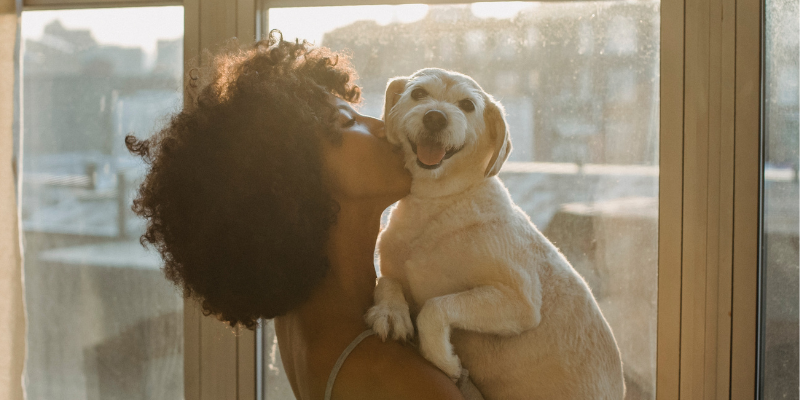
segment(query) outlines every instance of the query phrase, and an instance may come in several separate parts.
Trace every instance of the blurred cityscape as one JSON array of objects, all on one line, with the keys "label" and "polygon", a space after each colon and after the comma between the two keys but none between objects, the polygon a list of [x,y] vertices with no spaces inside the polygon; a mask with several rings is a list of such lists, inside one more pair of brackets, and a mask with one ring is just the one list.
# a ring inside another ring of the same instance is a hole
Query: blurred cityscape
[{"label": "blurred cityscape", "polygon": [[[143,49],[100,45],[88,30],[69,30],[56,20],[46,26],[40,39],[24,40],[23,65],[23,93],[24,143],[23,152],[24,190],[35,191],[22,194],[27,199],[22,210],[26,228],[57,233],[106,236],[118,236],[118,226],[126,225],[101,216],[75,225],[69,209],[78,206],[72,202],[61,211],[51,208],[71,197],[62,189],[84,185],[92,190],[83,194],[95,199],[116,197],[117,183],[120,174],[131,173],[142,165],[125,150],[124,136],[133,133],[140,137],[150,136],[163,122],[167,113],[180,109],[182,98],[183,38],[158,41],[154,65],[146,69]],[[138,237],[136,219],[129,215],[131,231],[122,233]],[[115,209],[116,200],[107,205]]]},{"label": "blurred cityscape", "polygon": [[[800,334],[800,257],[797,250],[800,246],[799,229],[800,190],[798,190],[798,160],[800,156],[800,124],[798,120],[800,108],[800,1],[765,1],[765,45],[763,117],[763,128],[765,175],[762,197],[763,213],[762,217],[763,229],[761,240],[763,281],[761,291],[763,310],[763,399],[798,399],[800,395],[800,349],[798,345]],[[769,178],[770,170],[787,172],[793,178],[788,182]]]},{"label": "blurred cityscape", "polygon": [[[514,151],[500,175],[515,201],[562,251],[588,282],[615,334],[623,355],[629,400],[654,398],[655,381],[659,150],[659,1],[534,3],[510,19],[476,18],[468,5],[430,6],[426,18],[412,23],[361,21],[326,33],[320,45],[351,54],[364,93],[363,114],[381,115],[386,80],[427,67],[441,67],[468,74],[506,106]],[[68,29],[55,19],[41,37],[23,40],[23,156],[22,215],[25,238],[25,273],[30,349],[26,372],[28,399],[174,399],[182,397],[182,299],[162,275],[158,256],[137,243],[144,224],[129,211],[133,192],[144,171],[141,163],[127,153],[122,139],[129,132],[144,138],[164,124],[166,115],[182,106],[183,38],[159,41],[151,62],[141,48],[100,45],[89,30]],[[772,292],[797,299],[798,275],[798,136],[797,63],[771,65],[766,177],[767,231],[779,256],[768,260],[780,278],[769,281]],[[771,347],[794,357],[783,365],[797,365],[797,303],[770,299],[781,322],[769,325],[781,332]],[[268,400],[292,399],[272,332],[266,329],[265,379]],[[776,48],[797,60],[797,45],[776,43]]]},{"label": "blurred cityscape", "polygon": [[57,18],[46,26],[40,38],[24,38],[22,56],[22,118],[23,122],[22,187],[22,217],[25,253],[25,283],[29,349],[26,364],[26,397],[31,400],[176,399],[183,398],[182,314],[183,300],[174,287],[163,278],[159,256],[140,247],[138,239],[144,223],[129,211],[134,189],[143,172],[143,165],[127,153],[123,139],[129,132],[146,138],[162,124],[164,116],[182,106],[183,38],[157,42],[155,58],[148,61],[142,48],[101,45],[89,30],[65,28]]},{"label": "blurred cityscape", "polygon": [[472,13],[469,5],[455,6],[431,6],[425,19],[412,23],[381,26],[373,21],[361,21],[324,35],[322,45],[350,53],[359,74],[369,112],[379,116],[387,79],[394,76],[406,76],[423,67],[437,67],[459,71],[472,77],[487,91],[500,100],[507,109],[514,146],[510,161],[520,161],[654,165],[658,164],[659,1],[630,2],[538,4],[523,10],[512,19],[479,18]]}]

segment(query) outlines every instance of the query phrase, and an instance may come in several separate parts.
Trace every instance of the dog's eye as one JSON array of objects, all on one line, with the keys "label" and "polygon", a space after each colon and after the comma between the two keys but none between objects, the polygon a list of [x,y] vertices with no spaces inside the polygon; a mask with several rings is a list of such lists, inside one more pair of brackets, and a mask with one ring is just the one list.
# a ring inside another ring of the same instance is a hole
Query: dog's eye
[{"label": "dog's eye", "polygon": [[466,112],[471,112],[475,110],[475,106],[473,102],[472,101],[467,99],[462,99],[464,100],[459,101],[458,106],[463,110]]},{"label": "dog's eye", "polygon": [[415,100],[419,100],[427,96],[428,96],[428,92],[425,89],[421,88],[415,88],[411,93],[411,97]]}]

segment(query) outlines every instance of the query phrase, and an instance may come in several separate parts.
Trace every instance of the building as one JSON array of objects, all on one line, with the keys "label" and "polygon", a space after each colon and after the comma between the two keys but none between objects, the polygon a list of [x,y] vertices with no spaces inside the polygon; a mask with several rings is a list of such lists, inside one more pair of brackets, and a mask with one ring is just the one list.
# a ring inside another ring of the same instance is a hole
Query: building
[{"label": "building", "polygon": [[393,23],[381,26],[374,22],[363,21],[332,31],[324,36],[322,45],[351,54],[365,94],[367,111],[379,115],[387,78],[409,74],[423,67],[437,67],[459,71],[473,77],[483,88],[501,101],[507,110],[514,146],[511,161],[595,163],[654,165],[658,163],[659,14],[657,2],[622,3],[604,3],[589,7],[584,4],[560,3],[526,9],[510,19],[479,18],[472,14],[468,5],[432,7],[425,19],[412,23]]}]

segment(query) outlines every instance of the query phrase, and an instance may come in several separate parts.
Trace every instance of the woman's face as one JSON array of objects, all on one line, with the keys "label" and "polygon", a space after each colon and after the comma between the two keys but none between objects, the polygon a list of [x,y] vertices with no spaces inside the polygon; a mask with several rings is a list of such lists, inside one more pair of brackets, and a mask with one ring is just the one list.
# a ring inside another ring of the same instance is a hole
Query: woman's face
[{"label": "woman's face", "polygon": [[324,161],[326,171],[332,180],[332,193],[337,200],[372,200],[385,202],[387,206],[410,193],[411,176],[404,168],[402,154],[387,141],[384,135],[384,124],[381,120],[359,114],[346,101],[331,95],[329,100],[338,110],[336,126],[341,133],[341,144],[334,144],[324,141]]}]

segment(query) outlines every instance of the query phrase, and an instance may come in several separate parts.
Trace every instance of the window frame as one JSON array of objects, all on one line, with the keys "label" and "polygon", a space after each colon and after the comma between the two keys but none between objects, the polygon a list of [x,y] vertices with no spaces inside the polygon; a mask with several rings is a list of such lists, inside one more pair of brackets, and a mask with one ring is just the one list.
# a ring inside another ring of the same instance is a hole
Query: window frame
[{"label": "window frame", "polygon": [[23,0],[23,11],[42,10],[75,9],[98,8],[146,7],[161,6],[176,6],[183,5],[183,2],[179,0],[157,0],[155,1],[141,0],[55,0]]},{"label": "window frame", "polygon": [[[256,332],[242,328],[234,328],[212,317],[204,317],[200,307],[194,300],[185,299],[183,320],[184,338],[184,398],[188,400],[213,399],[256,400]],[[232,37],[238,37],[247,42],[255,40],[255,0],[155,0],[97,0],[93,1],[75,0],[23,0],[23,11],[70,9],[140,7],[179,5],[184,7],[184,62],[197,61],[203,62],[200,49],[212,48]]]},{"label": "window frame", "polygon": [[[761,31],[763,4],[757,0],[661,0],[659,238],[656,399],[720,398],[743,399],[756,397],[756,348],[758,291],[759,207],[761,83]],[[257,12],[265,22],[270,8],[411,3],[403,0],[259,0]],[[457,0],[432,0],[428,4],[465,3]],[[268,32],[267,23],[260,22],[259,35]]]},{"label": "window frame", "polygon": [[[656,399],[663,400],[682,398],[741,399],[757,397],[756,378],[759,279],[760,141],[763,1],[755,0],[661,0],[661,8],[658,287]],[[268,32],[267,17],[270,8],[283,7],[406,4],[404,0],[232,0],[148,1],[140,0],[24,0],[23,10],[184,5],[184,61],[196,59],[204,48],[211,48],[234,35],[247,42]],[[256,399],[256,334],[250,330],[233,330],[212,318],[204,317],[193,300],[184,302],[184,376],[186,400],[206,398]],[[452,0],[428,0],[428,4],[465,3]]]}]

